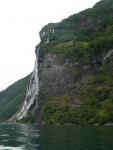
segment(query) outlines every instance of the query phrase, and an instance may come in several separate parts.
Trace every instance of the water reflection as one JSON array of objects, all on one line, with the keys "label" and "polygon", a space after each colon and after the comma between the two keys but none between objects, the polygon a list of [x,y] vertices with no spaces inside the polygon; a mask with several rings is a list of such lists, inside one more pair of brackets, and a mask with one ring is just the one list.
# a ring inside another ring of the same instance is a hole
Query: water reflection
[{"label": "water reflection", "polygon": [[37,126],[33,125],[25,124],[0,124],[0,150],[30,150],[28,149],[33,150],[37,150],[39,145],[37,140],[39,136]]},{"label": "water reflection", "polygon": [[18,132],[19,138],[18,136],[17,141],[23,143],[24,145],[24,147],[29,148],[30,148],[31,146],[32,150],[35,150],[38,146],[40,144],[37,143],[37,139],[39,136],[38,131],[39,131],[36,127],[36,126],[29,125],[27,124],[22,124],[24,125],[19,125],[18,128]]},{"label": "water reflection", "polygon": [[38,150],[113,150],[113,135],[112,137],[113,129],[113,125],[112,127],[100,126],[43,126],[41,127],[40,128],[40,134],[42,135],[39,139],[39,141],[40,145]]},{"label": "water reflection", "polygon": [[46,126],[42,126],[26,124],[0,124],[0,150],[113,150],[113,137],[112,135],[113,131],[113,127],[99,126],[54,126]]}]

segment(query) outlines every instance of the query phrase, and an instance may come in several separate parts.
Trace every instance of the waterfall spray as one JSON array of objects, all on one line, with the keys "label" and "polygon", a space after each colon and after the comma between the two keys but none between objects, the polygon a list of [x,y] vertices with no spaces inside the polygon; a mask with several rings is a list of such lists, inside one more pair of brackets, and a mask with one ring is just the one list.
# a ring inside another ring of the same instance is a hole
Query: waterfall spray
[{"label": "waterfall spray", "polygon": [[29,83],[27,87],[26,96],[25,100],[21,109],[17,115],[16,116],[18,117],[15,117],[19,120],[26,116],[28,113],[29,112],[37,109],[38,105],[37,103],[38,97],[39,88],[38,81],[38,54],[39,48],[37,48],[36,57],[34,70],[33,70],[31,78]]}]

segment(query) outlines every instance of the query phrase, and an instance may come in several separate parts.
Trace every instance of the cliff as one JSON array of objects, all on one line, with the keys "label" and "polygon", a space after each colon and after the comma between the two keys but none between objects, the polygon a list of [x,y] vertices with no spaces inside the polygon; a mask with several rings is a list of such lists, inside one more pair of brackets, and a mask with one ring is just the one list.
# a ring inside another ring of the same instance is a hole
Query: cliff
[{"label": "cliff", "polygon": [[41,41],[36,47],[36,62],[34,70],[26,91],[26,97],[22,107],[15,116],[15,118],[18,122],[21,119],[22,122],[37,122],[50,124],[51,123],[60,123],[89,124],[93,124],[97,123],[102,124],[113,121],[113,99],[113,41],[113,0],[100,0],[93,8],[85,10],[77,14],[73,15],[68,18],[63,20],[59,23],[51,23],[42,28],[40,32],[40,37]]}]

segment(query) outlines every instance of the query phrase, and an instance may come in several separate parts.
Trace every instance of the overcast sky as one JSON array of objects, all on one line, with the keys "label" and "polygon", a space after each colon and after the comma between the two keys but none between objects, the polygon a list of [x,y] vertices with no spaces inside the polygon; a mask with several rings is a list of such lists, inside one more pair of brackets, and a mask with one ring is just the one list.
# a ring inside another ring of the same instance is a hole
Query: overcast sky
[{"label": "overcast sky", "polygon": [[35,47],[39,42],[40,41],[39,36],[39,32],[43,26],[51,22],[58,22],[67,17],[80,11],[93,6],[98,0],[44,0],[0,0],[0,90],[4,89],[5,88],[14,82],[24,77],[29,74],[33,70],[35,61]]}]

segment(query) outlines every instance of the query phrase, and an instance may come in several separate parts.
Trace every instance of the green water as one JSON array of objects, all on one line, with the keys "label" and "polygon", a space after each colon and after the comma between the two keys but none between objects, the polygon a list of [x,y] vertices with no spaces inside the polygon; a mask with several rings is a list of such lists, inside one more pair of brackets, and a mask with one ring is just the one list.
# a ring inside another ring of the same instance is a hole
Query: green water
[{"label": "green water", "polygon": [[0,150],[113,150],[113,126],[73,126],[75,125],[65,126],[42,126],[26,124],[0,124]]}]

